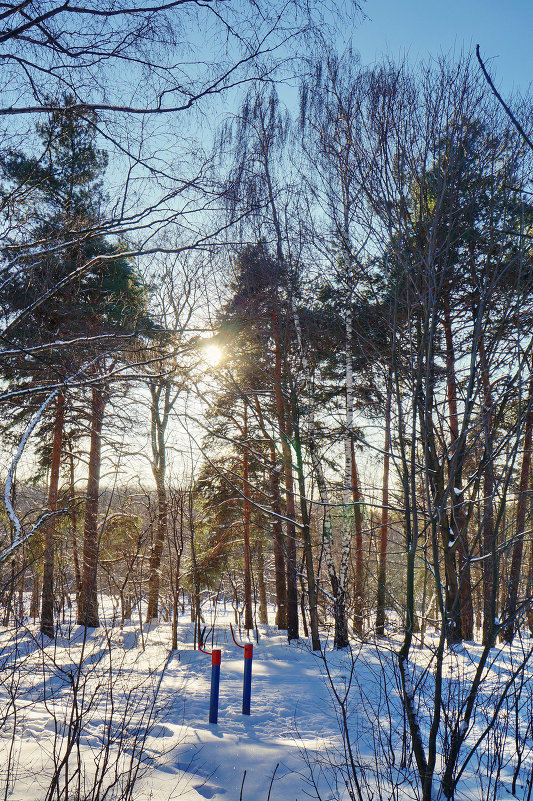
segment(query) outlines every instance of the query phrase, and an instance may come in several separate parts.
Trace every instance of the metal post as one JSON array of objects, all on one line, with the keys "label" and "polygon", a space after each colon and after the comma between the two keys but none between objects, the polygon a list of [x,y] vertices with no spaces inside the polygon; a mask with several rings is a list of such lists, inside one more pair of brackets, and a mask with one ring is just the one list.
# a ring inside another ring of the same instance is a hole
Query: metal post
[{"label": "metal post", "polygon": [[217,724],[218,720],[219,689],[221,656],[221,650],[215,649],[211,653],[212,659],[211,688],[210,699],[209,722],[211,724]]},{"label": "metal post", "polygon": [[242,714],[250,715],[251,691],[252,668],[253,652],[253,644],[246,644],[244,647],[244,670],[243,691]]},{"label": "metal post", "polygon": [[253,655],[253,645],[251,644],[240,645],[236,640],[232,625],[230,624],[231,632],[234,644],[244,651],[244,666],[243,691],[242,714],[250,715],[251,691],[252,665]]}]

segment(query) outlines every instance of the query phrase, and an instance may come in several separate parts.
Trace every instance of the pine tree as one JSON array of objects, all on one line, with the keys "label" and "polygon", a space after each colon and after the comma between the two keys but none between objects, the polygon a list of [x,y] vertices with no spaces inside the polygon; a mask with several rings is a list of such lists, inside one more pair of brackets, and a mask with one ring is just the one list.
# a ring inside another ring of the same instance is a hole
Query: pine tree
[{"label": "pine tree", "polygon": [[[2,155],[3,176],[9,183],[28,187],[28,201],[21,235],[4,250],[4,257],[12,260],[12,281],[3,288],[2,303],[11,310],[12,321],[7,329],[13,356],[4,363],[5,376],[13,386],[22,384],[27,391],[29,412],[55,385],[57,394],[48,498],[51,512],[56,510],[64,419],[70,409],[65,408],[73,375],[80,384],[86,378],[91,385],[89,479],[86,505],[83,573],[81,605],[94,586],[101,429],[108,390],[105,380],[105,360],[111,352],[116,359],[124,349],[124,340],[112,338],[116,335],[131,337],[145,312],[145,291],[130,260],[122,255],[120,245],[109,242],[99,229],[99,209],[106,200],[101,187],[108,156],[96,146],[95,119],[69,109],[69,97],[64,97],[64,106],[58,106],[37,130],[44,150],[38,158],[11,152]],[[42,596],[41,630],[46,634],[53,634],[53,575],[55,530],[52,518],[45,528],[45,561]],[[95,623],[94,609],[87,619]],[[36,353],[29,361],[24,356]],[[87,617],[84,610],[79,619]]]}]

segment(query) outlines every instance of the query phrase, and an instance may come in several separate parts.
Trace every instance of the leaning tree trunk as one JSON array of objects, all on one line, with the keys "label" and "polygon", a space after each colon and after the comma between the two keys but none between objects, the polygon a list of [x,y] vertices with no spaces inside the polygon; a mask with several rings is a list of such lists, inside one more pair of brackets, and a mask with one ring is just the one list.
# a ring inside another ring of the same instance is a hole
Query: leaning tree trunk
[{"label": "leaning tree trunk", "polygon": [[515,541],[513,547],[507,597],[504,616],[507,622],[503,631],[503,637],[506,642],[511,643],[514,637],[517,627],[516,617],[518,593],[521,572],[526,516],[528,501],[528,492],[530,481],[531,456],[533,433],[533,378],[530,378],[524,436],[524,445],[521,469],[516,516],[516,524]]},{"label": "leaning tree trunk", "polygon": [[[44,558],[40,631],[48,637],[54,637],[54,621],[53,617],[54,605],[54,570],[56,527],[56,518],[48,521],[45,529],[44,548]],[[65,397],[63,391],[57,394],[53,436],[53,440],[48,499],[48,510],[54,513],[57,509],[59,482],[59,474],[63,436]]]},{"label": "leaning tree trunk", "polygon": [[99,544],[98,539],[98,523],[99,489],[101,461],[101,437],[106,399],[104,390],[99,386],[92,386],[90,448],[87,489],[86,496],[83,551],[82,585],[78,602],[77,623],[89,627],[99,627],[97,590],[97,576]]}]

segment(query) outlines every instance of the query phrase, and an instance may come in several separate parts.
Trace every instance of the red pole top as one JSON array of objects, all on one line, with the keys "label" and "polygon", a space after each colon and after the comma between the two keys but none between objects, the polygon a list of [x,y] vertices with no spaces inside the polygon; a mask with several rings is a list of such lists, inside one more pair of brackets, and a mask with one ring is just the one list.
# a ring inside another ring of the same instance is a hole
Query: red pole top
[{"label": "red pole top", "polygon": [[247,659],[252,659],[253,657],[253,644],[245,644],[244,647],[244,658]]},{"label": "red pole top", "polygon": [[221,650],[216,649],[212,651],[212,663],[211,661],[212,666],[220,666],[221,664]]}]

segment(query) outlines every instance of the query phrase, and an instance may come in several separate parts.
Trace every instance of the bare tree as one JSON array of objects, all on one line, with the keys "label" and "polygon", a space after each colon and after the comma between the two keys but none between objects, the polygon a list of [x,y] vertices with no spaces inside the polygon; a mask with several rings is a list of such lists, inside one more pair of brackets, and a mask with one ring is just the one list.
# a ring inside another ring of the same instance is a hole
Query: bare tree
[{"label": "bare tree", "polygon": [[180,264],[174,259],[164,267],[161,284],[157,294],[157,318],[161,329],[156,346],[147,366],[151,424],[150,431],[151,467],[156,486],[158,508],[156,529],[150,557],[148,591],[147,622],[158,618],[161,561],[168,534],[167,471],[167,449],[166,444],[167,430],[171,414],[179,398],[183,393],[188,382],[188,374],[192,367],[191,358],[198,335],[189,331],[197,302],[198,267],[194,267],[187,259]]}]

